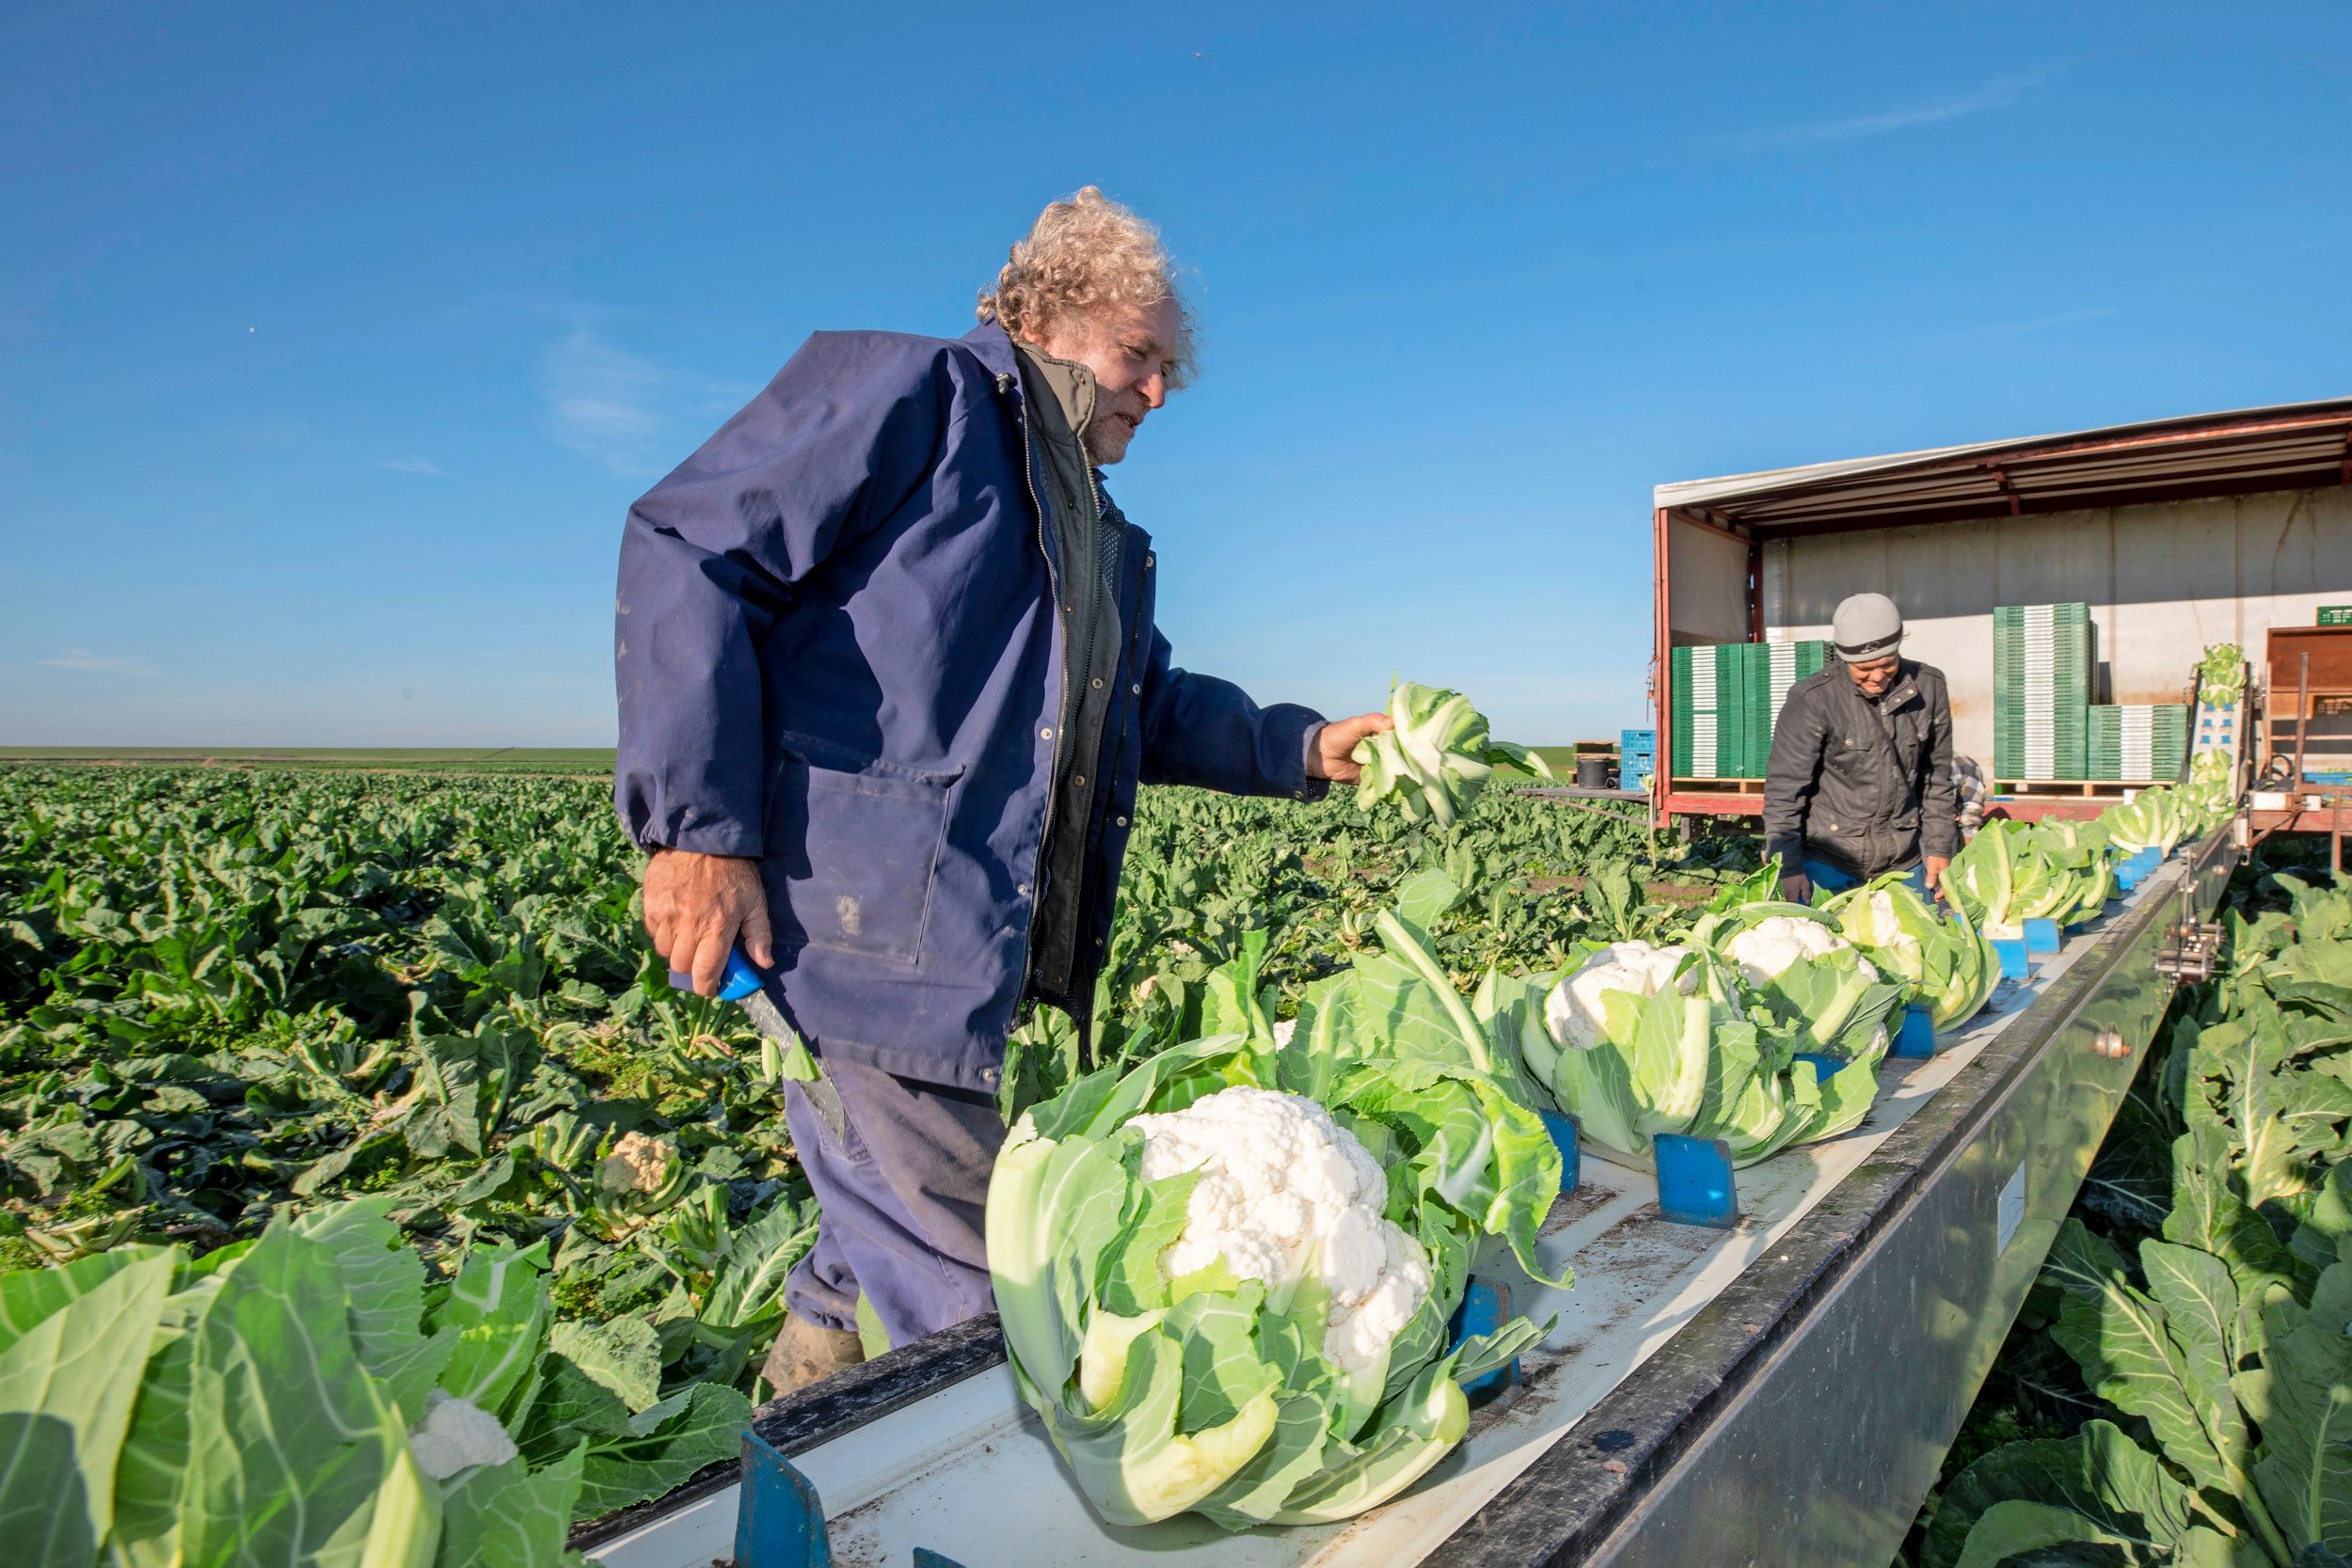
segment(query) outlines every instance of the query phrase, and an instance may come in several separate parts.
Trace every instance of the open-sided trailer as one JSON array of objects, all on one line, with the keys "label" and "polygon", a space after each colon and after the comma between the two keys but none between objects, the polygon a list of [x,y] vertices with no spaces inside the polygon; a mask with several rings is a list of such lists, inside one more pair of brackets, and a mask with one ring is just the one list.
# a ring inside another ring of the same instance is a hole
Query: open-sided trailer
[{"label": "open-sided trailer", "polygon": [[[1994,611],[1998,606],[2088,603],[2094,644],[2093,703],[2181,704],[2202,646],[2233,642],[2254,661],[2254,702],[2290,710],[2297,695],[2292,674],[2280,685],[2266,656],[2274,630],[2311,629],[2327,605],[2352,602],[2352,397],[1834,462],[1657,485],[1653,501],[1656,732],[1661,748],[1651,800],[1659,822],[1753,816],[1762,809],[1761,780],[1690,776],[1671,752],[1676,723],[1670,660],[1677,646],[1828,638],[1834,606],[1854,592],[1893,595],[1907,621],[1906,654],[1943,670],[1949,689],[1956,753],[1996,768]],[[1994,814],[2023,819],[2097,816],[2134,781],[2062,785],[1994,777]],[[2330,832],[2343,827],[2332,812],[2309,809],[2297,795],[2256,807],[2255,832]],[[2242,735],[2257,769],[2285,744],[2277,733]]]},{"label": "open-sided trailer", "polygon": [[1553,1329],[1502,1387],[1480,1400],[1463,1445],[1407,1495],[1344,1525],[1225,1534],[1194,1518],[1118,1529],[1096,1519],[1014,1390],[993,1318],[979,1319],[763,1407],[740,1465],[716,1467],[663,1499],[583,1528],[575,1543],[610,1568],[699,1568],[738,1557],[746,1568],[938,1562],[982,1565],[1568,1564],[1655,1568],[1699,1563],[1883,1568],[1926,1493],[2150,1044],[2247,836],[2242,816],[2165,863],[1924,1057],[1888,1058],[1872,1115],[1849,1136],[1788,1150],[1737,1174],[1737,1224],[1720,1229],[1667,1219],[1653,1177],[1587,1157],[1546,1221],[1542,1257],[1577,1270],[1568,1291],[1537,1290],[1502,1255],[1482,1263],[1474,1279]]}]

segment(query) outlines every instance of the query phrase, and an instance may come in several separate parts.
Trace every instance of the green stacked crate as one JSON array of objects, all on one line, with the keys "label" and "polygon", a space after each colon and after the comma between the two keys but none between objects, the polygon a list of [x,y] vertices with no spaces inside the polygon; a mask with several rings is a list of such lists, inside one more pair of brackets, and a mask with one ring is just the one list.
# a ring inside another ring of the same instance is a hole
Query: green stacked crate
[{"label": "green stacked crate", "polygon": [[2087,603],[1997,607],[1994,612],[1995,770],[1997,781],[2086,778],[2089,763],[2089,701],[2092,671],[2091,625]]},{"label": "green stacked crate", "polygon": [[2102,705],[2090,707],[2089,777],[2105,781],[2158,782],[2178,778],[2188,751],[2189,709],[2183,704],[2148,705]]},{"label": "green stacked crate", "polygon": [[1745,777],[1748,755],[1740,644],[1672,648],[1672,766],[1675,776],[1700,778]]},{"label": "green stacked crate", "polygon": [[1679,647],[1673,650],[1674,773],[1683,777],[1762,778],[1767,768],[1777,715],[1794,684],[1826,667],[1831,644],[1821,640],[1809,641]]},{"label": "green stacked crate", "polygon": [[1740,673],[1740,778],[1762,778],[1764,774],[1764,756],[1772,748],[1772,710],[1764,697],[1764,683],[1767,679],[1762,641],[1743,641],[1734,655],[1734,664]]}]

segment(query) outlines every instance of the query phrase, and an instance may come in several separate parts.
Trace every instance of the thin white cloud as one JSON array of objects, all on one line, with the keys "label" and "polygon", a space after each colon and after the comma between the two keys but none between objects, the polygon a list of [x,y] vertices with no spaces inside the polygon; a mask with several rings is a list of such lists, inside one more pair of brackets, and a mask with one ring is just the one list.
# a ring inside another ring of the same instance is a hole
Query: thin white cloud
[{"label": "thin white cloud", "polygon": [[2095,307],[2020,319],[1946,328],[1921,335],[1917,341],[1925,342],[2025,337],[2058,330],[2074,325],[2114,318],[2122,312],[2116,307]]},{"label": "thin white cloud", "polygon": [[603,341],[585,325],[574,329],[548,351],[542,368],[548,433],[559,445],[597,461],[617,474],[638,478],[663,470],[709,433],[706,427],[741,403],[748,392],[728,383],[677,371]]},{"label": "thin white cloud", "polygon": [[391,471],[446,479],[452,476],[437,465],[421,457],[375,460],[374,467]]},{"label": "thin white cloud", "polygon": [[1700,144],[1717,150],[1748,151],[1789,150],[1892,134],[2012,107],[2054,76],[2055,71],[2041,69],[1995,76],[1974,89],[1878,113],[1734,133],[1700,138]]},{"label": "thin white cloud", "polygon": [[69,647],[61,655],[38,660],[38,664],[44,667],[121,676],[152,677],[159,673],[139,659],[98,655],[79,647]]}]

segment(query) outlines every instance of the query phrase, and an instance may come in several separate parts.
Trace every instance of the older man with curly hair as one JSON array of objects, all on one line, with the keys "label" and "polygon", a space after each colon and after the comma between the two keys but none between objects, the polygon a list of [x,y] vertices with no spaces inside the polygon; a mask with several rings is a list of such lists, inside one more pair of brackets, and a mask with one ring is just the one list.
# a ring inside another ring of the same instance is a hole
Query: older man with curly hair
[{"label": "older man with curly hair", "polygon": [[622,547],[614,631],[620,728],[615,802],[633,840],[646,850],[644,919],[657,948],[710,995],[732,945],[762,972],[767,994],[820,1059],[822,1081],[786,1086],[787,1126],[822,1210],[818,1243],[789,1276],[787,1319],[766,1373],[780,1390],[816,1380],[860,1359],[854,1315],[862,1294],[894,1344],[937,1331],[990,1307],[982,1223],[988,1179],[1004,1129],[994,1107],[1008,1033],[1025,1006],[1063,1008],[1085,1034],[1139,782],[1310,800],[1357,775],[1351,750],[1388,721],[1377,713],[1329,722],[1301,705],[1260,706],[1233,684],[1175,667],[1155,620],[1157,549],[1112,501],[1102,481],[1193,367],[1193,325],[1156,231],[1091,187],[1048,206],[978,302],[979,325],[960,340],[866,331],[815,334],[760,394],[629,511]]}]

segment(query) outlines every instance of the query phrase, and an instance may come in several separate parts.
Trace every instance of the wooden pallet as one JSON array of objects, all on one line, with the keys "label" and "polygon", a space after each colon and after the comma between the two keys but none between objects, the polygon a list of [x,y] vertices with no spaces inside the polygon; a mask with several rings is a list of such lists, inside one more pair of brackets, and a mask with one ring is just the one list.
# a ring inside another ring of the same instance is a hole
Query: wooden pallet
[{"label": "wooden pallet", "polygon": [[1765,781],[1761,779],[1746,779],[1677,776],[1670,781],[1671,793],[1702,793],[1760,795],[1765,791]]},{"label": "wooden pallet", "polygon": [[1992,793],[1996,796],[2008,795],[2027,798],[2097,798],[2106,796],[2120,796],[2122,791],[2145,789],[2169,781],[2126,780],[1994,780]]}]

